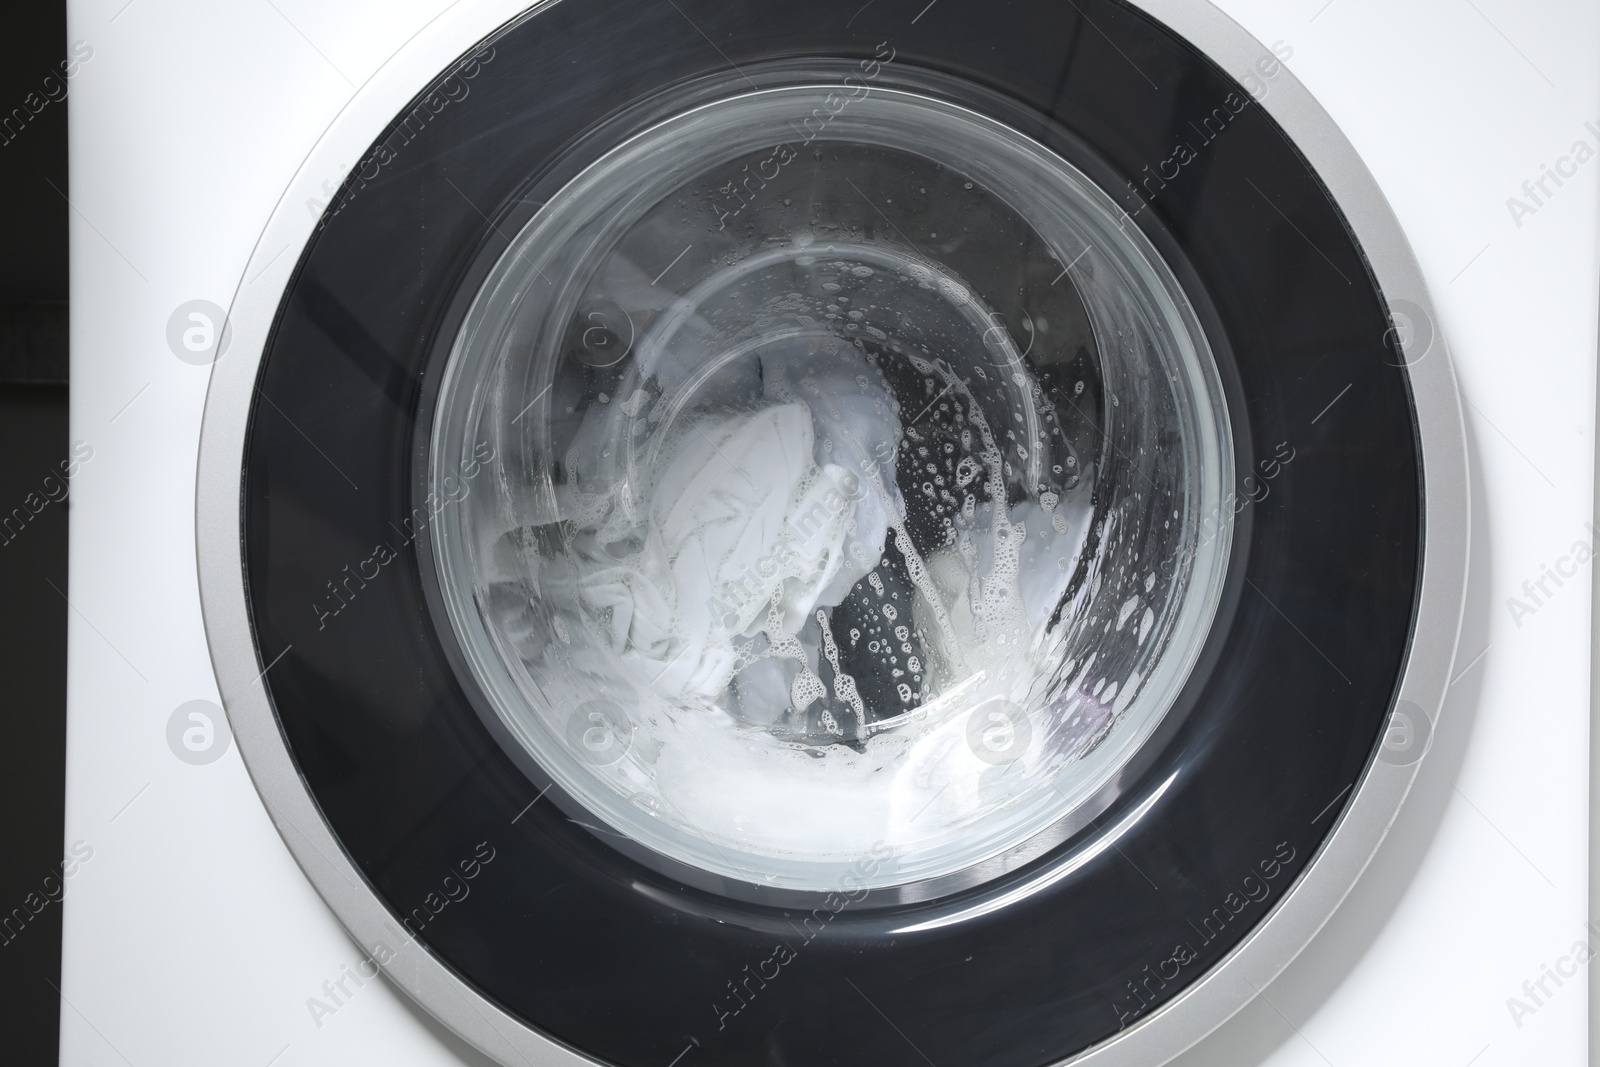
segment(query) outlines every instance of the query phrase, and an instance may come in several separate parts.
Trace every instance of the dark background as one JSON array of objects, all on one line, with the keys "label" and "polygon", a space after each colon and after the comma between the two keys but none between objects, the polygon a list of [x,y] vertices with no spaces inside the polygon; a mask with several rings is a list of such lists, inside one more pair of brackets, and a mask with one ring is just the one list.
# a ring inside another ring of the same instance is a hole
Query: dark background
[{"label": "dark background", "polygon": [[[67,101],[51,102],[23,126],[0,133],[13,139],[0,144],[0,442],[0,520],[38,491],[68,453],[66,308],[68,294]],[[5,680],[0,706],[5,728],[0,743],[0,810],[10,813],[0,847],[0,918],[11,915],[51,872],[59,874],[63,843],[67,603],[58,591],[67,589],[67,503],[50,503],[20,527],[0,528],[0,676]],[[53,1064],[57,1060],[61,907],[51,903],[0,944],[0,1060],[14,1064]],[[65,2],[31,2],[10,7],[0,39],[0,119],[8,116],[53,73],[66,53]]]}]

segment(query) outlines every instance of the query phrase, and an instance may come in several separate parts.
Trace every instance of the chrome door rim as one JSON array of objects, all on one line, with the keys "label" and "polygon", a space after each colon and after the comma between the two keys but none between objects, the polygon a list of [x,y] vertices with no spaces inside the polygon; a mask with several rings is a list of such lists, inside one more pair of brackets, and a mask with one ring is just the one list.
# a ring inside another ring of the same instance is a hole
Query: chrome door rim
[{"label": "chrome door rim", "polygon": [[[303,209],[329,175],[343,173],[336,161],[358,158],[417,91],[491,30],[519,15],[515,4],[487,4],[439,17],[364,86],[314,149],[271,218],[231,306],[234,342],[228,357],[215,365],[203,421],[197,479],[197,549],[202,605],[219,686],[248,769],[291,853],[362,948],[391,957],[384,969],[424,1008],[489,1055],[549,1065],[597,1062],[547,1037],[479,996],[424,947],[405,938],[331,833],[301,781],[263,687],[241,579],[239,478],[250,404],[263,349],[296,260],[281,253],[304,245],[317,223]],[[1418,265],[1380,189],[1348,140],[1291,72],[1282,69],[1262,105],[1312,164],[1344,214],[1392,311],[1409,371],[1425,476],[1422,569],[1414,632],[1390,721],[1420,738],[1430,735],[1447,687],[1464,600],[1469,502],[1464,434],[1454,374]],[[1325,923],[1372,859],[1417,774],[1419,752],[1387,749],[1371,763],[1334,830],[1298,881],[1233,952],[1171,1001],[1101,1044],[1062,1062],[1107,1067],[1166,1062],[1226,1020],[1281,971]],[[1236,80],[1247,83],[1272,53],[1214,7],[1171,0],[1140,0],[1137,5],[1203,52]]]}]

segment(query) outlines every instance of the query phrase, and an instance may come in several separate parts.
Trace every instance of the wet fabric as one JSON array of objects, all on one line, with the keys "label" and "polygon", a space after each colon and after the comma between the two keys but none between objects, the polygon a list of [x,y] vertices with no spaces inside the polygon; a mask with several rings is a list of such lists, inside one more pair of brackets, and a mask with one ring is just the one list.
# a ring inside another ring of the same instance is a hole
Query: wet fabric
[{"label": "wet fabric", "polygon": [[[768,724],[822,694],[816,678],[823,635],[820,622],[877,563],[891,523],[904,517],[904,505],[893,479],[893,459],[900,429],[898,414],[874,371],[854,348],[830,353],[798,342],[768,348],[725,376],[749,389],[733,412],[688,413],[671,428],[644,485],[624,483],[593,492],[606,465],[590,460],[586,488],[566,509],[580,527],[570,543],[580,602],[607,649],[664,699],[704,705],[722,703],[745,719]],[[588,422],[616,425],[617,413],[604,410]],[[601,436],[598,425],[580,430],[579,439]]]}]

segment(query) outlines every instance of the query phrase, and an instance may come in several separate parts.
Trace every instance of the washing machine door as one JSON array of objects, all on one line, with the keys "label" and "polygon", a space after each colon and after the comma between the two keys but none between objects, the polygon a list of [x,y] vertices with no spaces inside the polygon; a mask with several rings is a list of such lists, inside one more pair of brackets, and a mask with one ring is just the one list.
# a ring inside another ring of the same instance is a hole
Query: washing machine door
[{"label": "washing machine door", "polygon": [[242,752],[283,837],[353,937],[426,1009],[506,1064],[1163,1063],[1243,1004],[1325,920],[1378,844],[1426,749],[1454,645],[1465,558],[1464,452],[1450,369],[1405,245],[1355,155],[1273,55],[1208,8],[1151,14],[1117,3],[727,5],[563,0],[503,26],[388,104],[394,116],[314,221],[275,220],[303,249],[280,283],[242,292],[208,403],[200,473],[202,585],[219,678]]}]

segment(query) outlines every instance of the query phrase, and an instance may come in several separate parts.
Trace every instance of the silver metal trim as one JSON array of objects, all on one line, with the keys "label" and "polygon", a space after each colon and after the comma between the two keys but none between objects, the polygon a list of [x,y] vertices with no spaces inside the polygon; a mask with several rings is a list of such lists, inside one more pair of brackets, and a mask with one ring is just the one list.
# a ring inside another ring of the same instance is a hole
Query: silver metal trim
[{"label": "silver metal trim", "polygon": [[[232,304],[233,347],[214,367],[201,430],[196,503],[197,564],[203,614],[218,684],[245,764],[284,842],[341,923],[364,949],[394,953],[384,970],[419,1005],[483,1052],[503,1063],[539,1067],[577,1067],[597,1062],[537,1032],[480,996],[398,927],[327,827],[292,762],[264,690],[245,600],[240,553],[241,464],[252,394],[266,339],[298,257],[316,227],[302,205],[320,195],[323,180],[342,175],[341,160],[358,159],[415,93],[490,32],[524,14],[522,0],[482,0],[453,7],[427,26],[361,88],[304,161],[256,245]],[[1101,1067],[1141,1067],[1168,1062],[1241,1009],[1292,960],[1330,917],[1372,859],[1419,768],[1375,760],[1319,853],[1276,907],[1230,955],[1168,1004],[1112,1038],[1063,1063]],[[1436,325],[1428,331],[1432,348],[1419,351],[1415,335],[1405,340],[1425,471],[1423,570],[1414,637],[1397,697],[1423,710],[1431,724],[1437,719],[1450,676],[1463,609],[1467,564],[1469,496],[1465,439],[1453,368]],[[1388,301],[1437,324],[1419,266],[1374,178],[1332,119],[1285,67],[1276,74],[1263,105],[1315,168],[1346,216]],[[1241,82],[1270,51],[1219,10],[1196,0],[1133,0]]]}]

